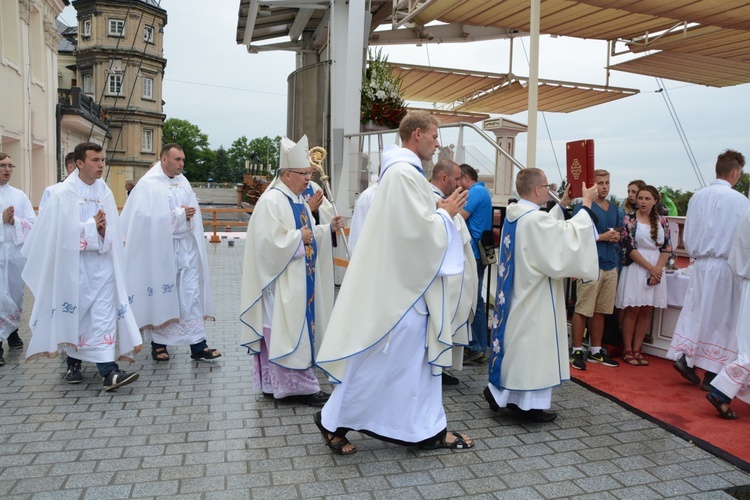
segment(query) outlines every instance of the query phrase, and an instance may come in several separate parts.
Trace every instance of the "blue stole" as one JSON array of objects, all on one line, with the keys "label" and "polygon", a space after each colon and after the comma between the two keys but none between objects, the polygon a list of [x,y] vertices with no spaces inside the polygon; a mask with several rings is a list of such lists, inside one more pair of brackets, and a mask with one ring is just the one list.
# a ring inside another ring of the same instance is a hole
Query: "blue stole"
[{"label": "blue stole", "polygon": [[[310,245],[304,245],[305,251],[306,283],[307,298],[306,307],[306,317],[311,345],[314,346],[315,328],[314,294],[315,284],[315,263],[317,251],[317,245],[314,237]],[[306,203],[295,203],[290,197],[285,194],[288,199],[295,217],[296,229],[300,229],[305,226],[312,230],[313,228],[308,216]]]},{"label": "blue stole", "polygon": [[504,339],[510,307],[512,289],[515,267],[514,250],[517,224],[523,215],[511,223],[506,219],[503,224],[500,249],[500,259],[498,263],[498,281],[495,300],[495,307],[491,340],[491,355],[489,365],[489,382],[498,389],[502,389],[501,382],[501,366],[505,354],[504,347]]},{"label": "blue stole", "polygon": [[302,197],[306,200],[313,196],[315,194],[311,184],[308,184],[308,185],[305,189],[301,194]]}]

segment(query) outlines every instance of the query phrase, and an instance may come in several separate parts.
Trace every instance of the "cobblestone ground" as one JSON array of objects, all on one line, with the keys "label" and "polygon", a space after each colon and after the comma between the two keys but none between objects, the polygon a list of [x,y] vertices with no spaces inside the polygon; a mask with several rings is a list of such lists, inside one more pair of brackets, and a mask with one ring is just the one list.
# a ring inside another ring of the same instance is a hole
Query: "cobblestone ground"
[{"label": "cobblestone ground", "polygon": [[[486,498],[732,498],[722,490],[750,485],[750,475],[571,382],[554,392],[553,409],[561,415],[553,424],[522,424],[507,415],[491,414],[480,394],[486,382],[486,368],[473,366],[458,374],[462,384],[443,391],[450,428],[467,432],[477,444],[472,450],[426,452],[391,445],[354,433],[350,436],[360,450],[350,457],[335,456],[325,447],[312,419],[315,409],[266,400],[252,385],[251,359],[239,347],[237,323],[243,240],[230,247],[224,242],[210,246],[209,252],[218,321],[208,324],[210,345],[225,353],[217,362],[191,362],[188,347],[171,348],[172,361],[158,364],[144,351],[134,365],[122,368],[141,372],[137,383],[106,393],[93,365],[84,363],[84,383],[76,386],[63,382],[63,363],[59,358],[25,363],[22,351],[6,351],[7,366],[0,367],[0,498],[103,499],[161,497],[199,498],[438,498],[461,497]],[[27,342],[30,336],[26,321],[20,335]],[[31,297],[27,297],[26,316],[31,311]]]}]

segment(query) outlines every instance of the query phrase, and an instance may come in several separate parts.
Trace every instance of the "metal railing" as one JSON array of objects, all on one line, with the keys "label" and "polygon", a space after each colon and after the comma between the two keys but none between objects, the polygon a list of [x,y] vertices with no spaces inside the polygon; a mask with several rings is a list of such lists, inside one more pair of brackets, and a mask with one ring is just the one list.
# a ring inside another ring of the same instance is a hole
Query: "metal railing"
[{"label": "metal railing", "polygon": [[203,223],[204,227],[209,226],[213,228],[213,233],[209,239],[209,242],[214,243],[219,243],[221,240],[217,233],[217,228],[220,226],[224,226],[228,229],[232,227],[247,227],[248,221],[235,221],[217,220],[217,213],[244,213],[251,214],[254,209],[252,208],[231,208],[209,207],[201,207],[201,214],[212,214],[211,220],[204,218]]}]

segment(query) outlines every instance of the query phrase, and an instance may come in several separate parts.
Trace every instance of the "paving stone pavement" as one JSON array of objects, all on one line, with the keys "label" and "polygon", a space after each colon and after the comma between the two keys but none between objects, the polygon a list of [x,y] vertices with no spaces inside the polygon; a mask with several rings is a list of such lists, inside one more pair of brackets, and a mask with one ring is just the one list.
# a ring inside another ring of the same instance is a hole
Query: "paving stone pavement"
[{"label": "paving stone pavement", "polygon": [[[472,450],[428,452],[387,444],[353,432],[350,437],[360,450],[354,456],[335,456],[325,447],[313,420],[315,409],[269,400],[252,387],[252,360],[240,347],[237,323],[244,240],[229,248],[226,241],[208,246],[217,320],[208,324],[210,346],[219,348],[225,355],[215,362],[191,362],[188,347],[170,348],[172,360],[167,363],[152,361],[148,352],[139,353],[136,363],[123,369],[140,371],[139,381],[111,392],[104,392],[94,365],[84,363],[84,383],[70,386],[63,381],[64,365],[60,358],[25,363],[23,351],[5,351],[7,365],[0,368],[0,498],[98,499],[167,497],[204,499],[323,498],[554,498],[634,499],[680,497],[703,499],[733,498],[722,490],[750,485],[750,475],[572,382],[554,391],[553,408],[560,416],[552,424],[522,424],[506,414],[492,414],[480,394],[486,382],[486,368],[474,365],[456,373],[462,383],[443,392],[450,429],[467,432],[477,444]],[[26,319],[20,334],[27,343],[30,335]],[[26,318],[33,300],[27,292]]]}]

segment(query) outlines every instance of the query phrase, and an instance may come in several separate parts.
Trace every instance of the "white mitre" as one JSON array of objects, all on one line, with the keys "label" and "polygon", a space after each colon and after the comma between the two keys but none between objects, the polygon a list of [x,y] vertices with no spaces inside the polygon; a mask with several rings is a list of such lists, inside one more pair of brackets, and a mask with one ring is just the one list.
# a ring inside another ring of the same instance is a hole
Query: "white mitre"
[{"label": "white mitre", "polygon": [[303,135],[300,140],[296,143],[286,137],[282,137],[281,141],[279,169],[282,170],[291,168],[296,169],[306,169],[310,168],[308,140],[307,136]]}]

